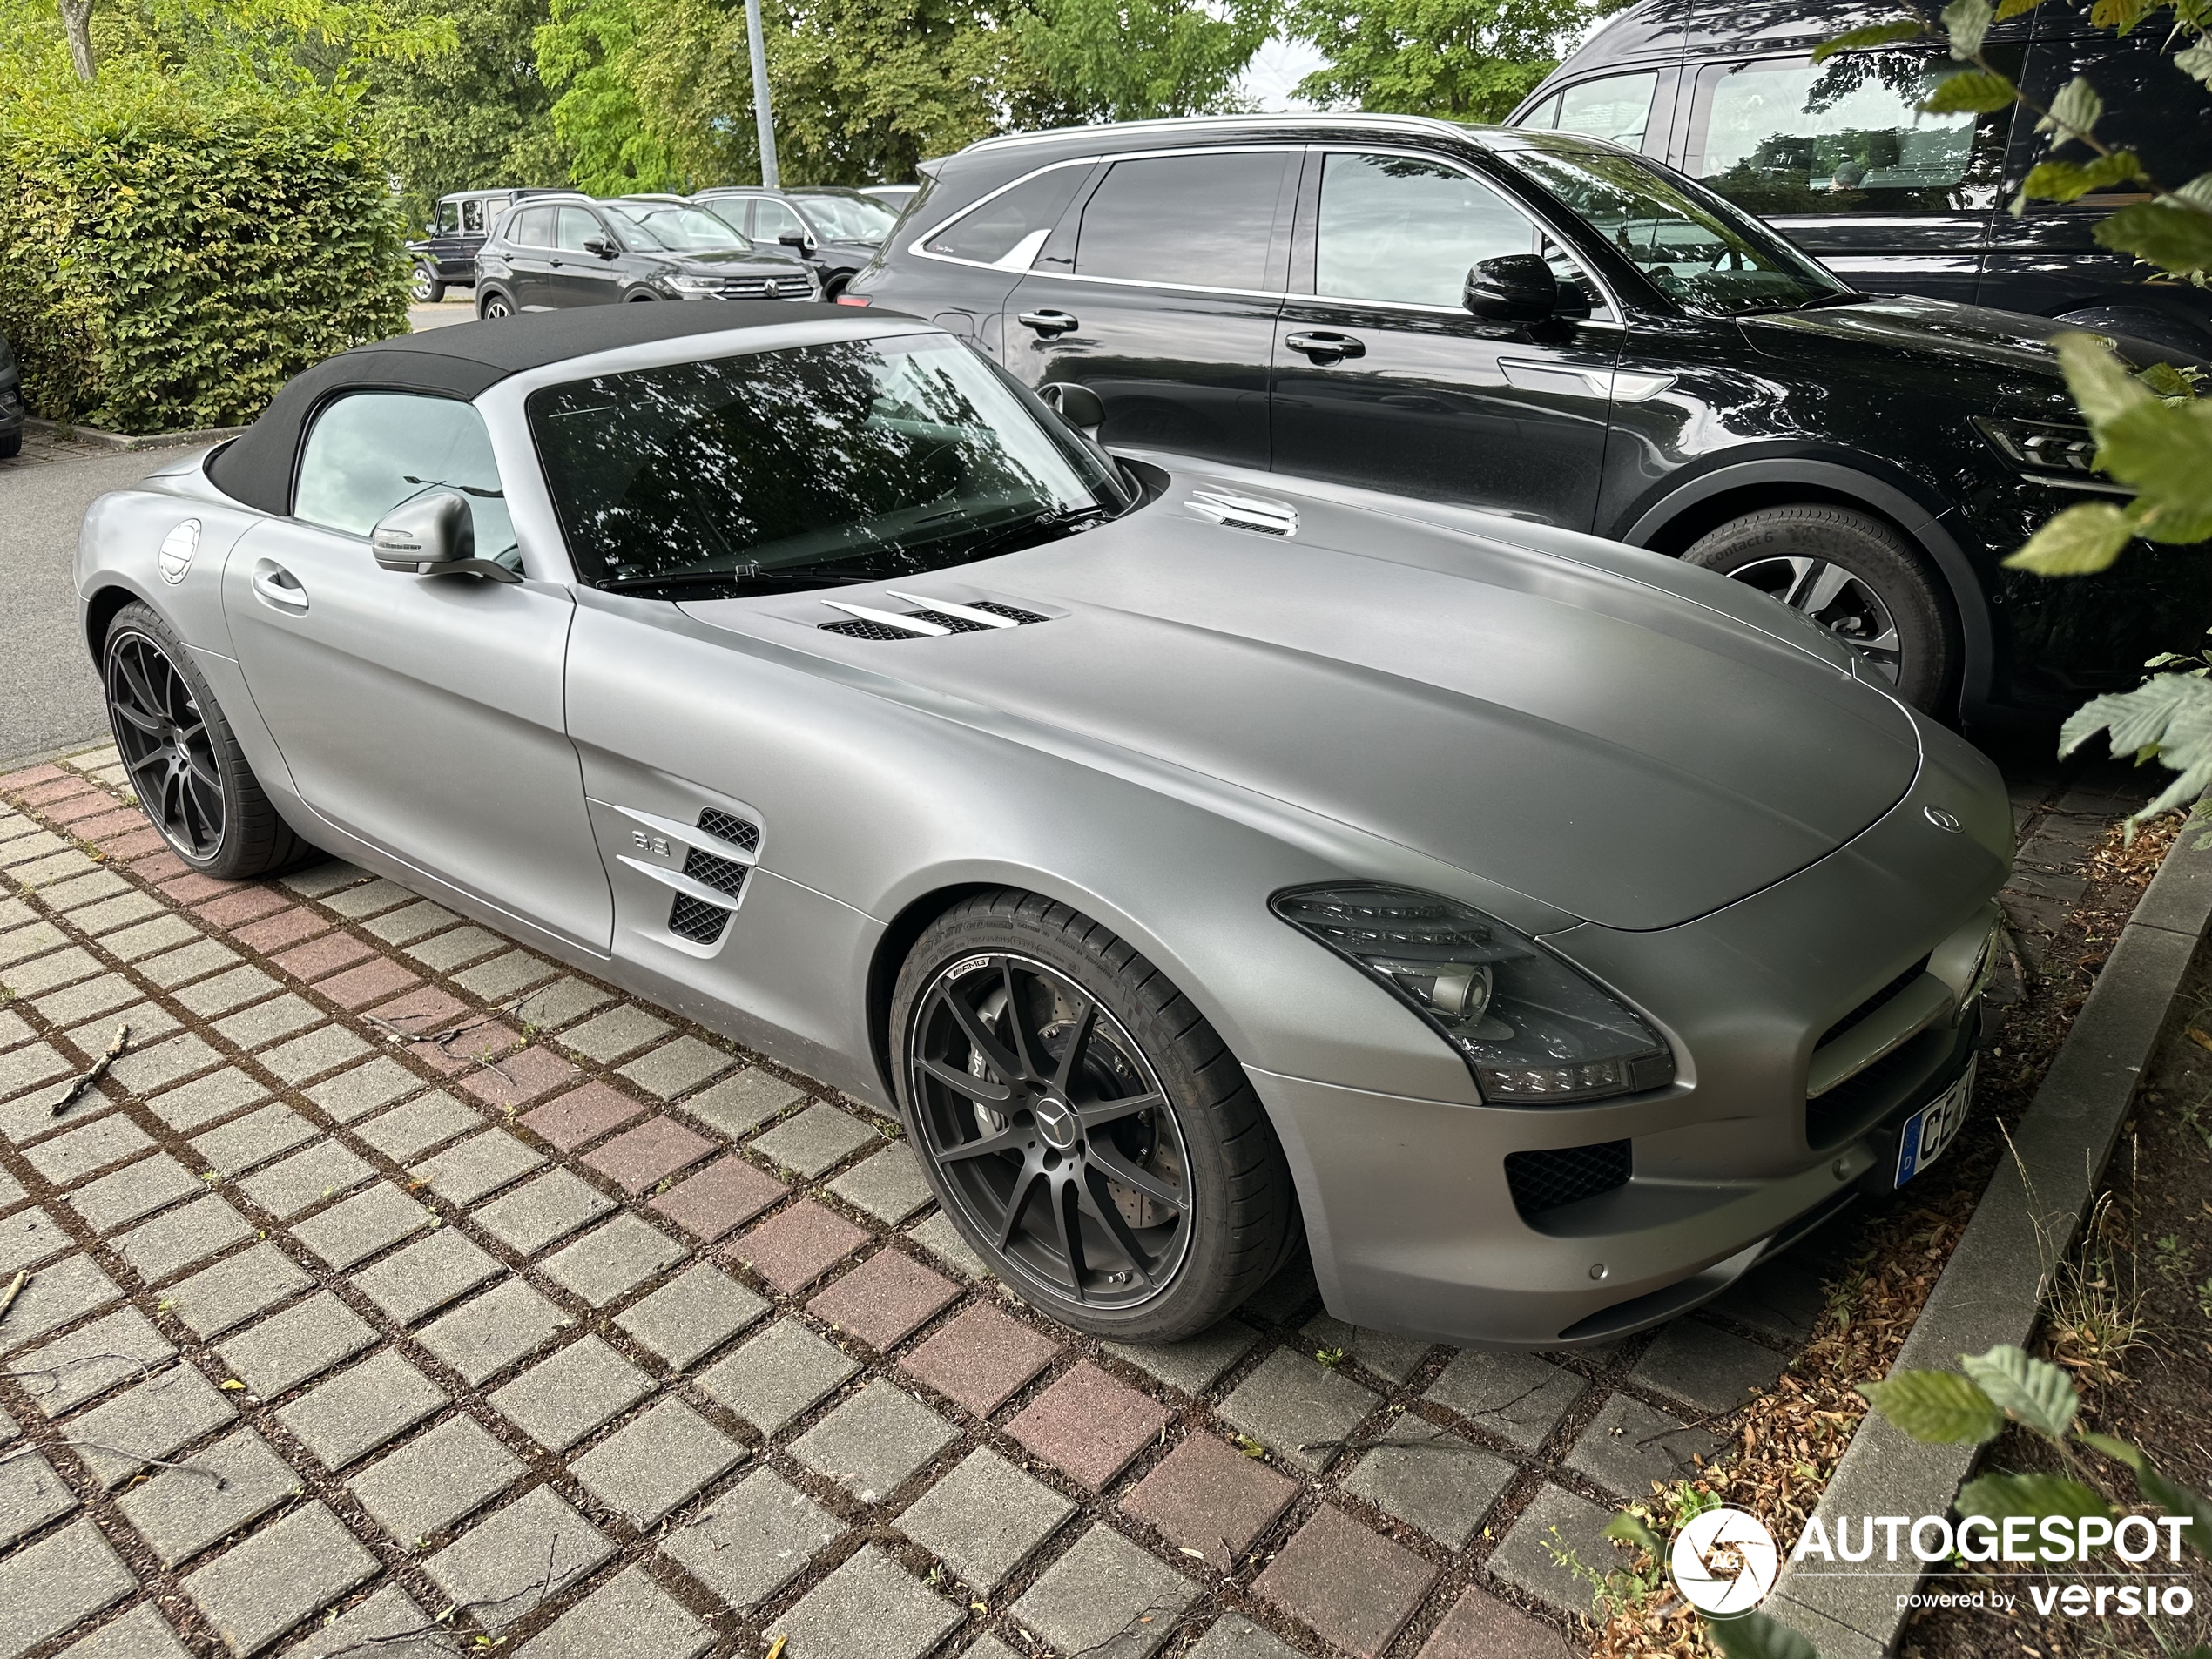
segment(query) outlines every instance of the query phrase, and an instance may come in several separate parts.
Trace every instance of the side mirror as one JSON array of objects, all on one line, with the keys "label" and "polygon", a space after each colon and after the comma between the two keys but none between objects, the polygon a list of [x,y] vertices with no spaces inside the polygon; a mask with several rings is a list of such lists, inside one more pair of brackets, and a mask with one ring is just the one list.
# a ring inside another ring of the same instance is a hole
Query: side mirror
[{"label": "side mirror", "polygon": [[446,488],[429,490],[394,508],[374,528],[371,537],[373,551],[381,569],[401,573],[424,575],[469,574],[504,582],[520,582],[521,577],[496,563],[476,559],[472,510],[466,497],[458,490]]},{"label": "side mirror", "polygon": [[811,250],[813,244],[810,239],[803,234],[794,233],[786,233],[777,239],[780,245],[804,251]]},{"label": "side mirror", "polygon": [[583,251],[604,260],[611,260],[617,257],[617,251],[604,237],[587,237],[583,245]]},{"label": "side mirror", "polygon": [[1468,272],[1463,288],[1463,305],[1472,315],[1492,320],[1518,323],[1539,321],[1554,314],[1559,304],[1558,281],[1547,262],[1537,254],[1528,253],[1495,257],[1479,262]]},{"label": "side mirror", "polygon": [[1067,422],[1096,443],[1107,415],[1099,395],[1087,386],[1071,382],[1049,382],[1037,388],[1039,397]]}]

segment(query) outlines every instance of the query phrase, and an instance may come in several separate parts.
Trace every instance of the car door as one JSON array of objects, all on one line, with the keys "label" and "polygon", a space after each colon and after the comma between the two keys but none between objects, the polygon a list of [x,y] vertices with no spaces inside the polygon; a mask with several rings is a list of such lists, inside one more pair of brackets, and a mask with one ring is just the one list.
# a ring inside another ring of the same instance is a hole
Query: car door
[{"label": "car door", "polygon": [[[1491,508],[1578,529],[1589,527],[1596,504],[1620,332],[1601,291],[1548,242],[1541,228],[1512,199],[1458,164],[1427,155],[1364,147],[1317,150],[1306,168],[1292,247],[1291,288],[1276,326],[1271,408],[1273,467],[1283,472]],[[1478,319],[1465,309],[1461,293],[1469,268],[1485,259],[1548,251],[1572,307],[1592,314],[1525,327]]]},{"label": "car door", "polygon": [[263,521],[237,544],[225,565],[224,606],[244,678],[304,801],[330,824],[562,940],[605,950],[611,928],[609,886],[587,819],[577,758],[564,729],[564,664],[574,602],[566,585],[532,578],[511,583],[465,576],[420,577],[381,570],[370,551],[369,530],[389,509],[435,484],[461,489],[472,507],[479,556],[520,563],[482,418],[465,401],[415,395],[361,391],[341,397],[318,414],[302,451],[292,517]]},{"label": "car door", "polygon": [[1047,243],[1005,302],[1003,362],[1028,385],[1072,381],[1089,386],[1104,401],[1106,442],[1253,467],[1269,464],[1267,381],[1287,252],[1287,206],[1295,191],[1300,152],[1291,146],[1238,147],[1116,158],[1062,226],[1075,233]]},{"label": "car door", "polygon": [[554,304],[551,289],[556,210],[550,206],[517,208],[509,212],[505,237],[507,259],[515,291],[512,297],[516,308],[543,308]]},{"label": "car door", "polygon": [[582,206],[563,205],[556,211],[555,250],[550,258],[550,304],[557,308],[612,303],[621,298],[620,260],[593,252],[586,245],[595,243],[616,251],[622,246],[597,214]]}]

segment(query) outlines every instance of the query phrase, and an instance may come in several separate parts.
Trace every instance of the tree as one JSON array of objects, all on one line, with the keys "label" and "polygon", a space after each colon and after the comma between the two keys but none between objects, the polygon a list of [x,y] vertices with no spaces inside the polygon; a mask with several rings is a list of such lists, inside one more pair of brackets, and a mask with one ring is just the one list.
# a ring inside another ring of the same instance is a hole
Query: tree
[{"label": "tree", "polygon": [[1036,70],[1040,91],[1055,106],[1053,117],[1068,123],[1147,119],[1212,112],[1231,108],[1235,81],[1273,31],[1278,17],[1275,0],[1228,0],[1215,8],[1190,4],[1185,0],[1033,0],[1034,9],[1017,17],[1012,28],[1020,51]]},{"label": "tree", "polygon": [[1325,105],[1468,121],[1501,120],[1554,67],[1566,44],[1593,17],[1626,1],[1587,6],[1579,0],[1291,0],[1285,21],[1286,32],[1317,47],[1331,62],[1300,82],[1299,95]]},{"label": "tree", "polygon": [[[407,60],[378,62],[368,71],[367,107],[402,188],[402,207],[410,226],[425,225],[438,196],[448,191],[511,185],[558,185],[570,182],[565,155],[556,137],[550,115],[554,97],[539,78],[534,34],[550,17],[549,0],[479,0],[452,17],[458,39],[456,51]],[[441,0],[404,0],[403,10],[424,17],[437,16]]]}]

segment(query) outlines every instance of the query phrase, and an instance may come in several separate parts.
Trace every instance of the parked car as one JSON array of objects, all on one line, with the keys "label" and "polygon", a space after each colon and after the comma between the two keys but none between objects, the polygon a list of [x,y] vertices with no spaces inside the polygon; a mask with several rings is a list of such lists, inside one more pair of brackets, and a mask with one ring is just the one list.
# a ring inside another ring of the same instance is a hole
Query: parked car
[{"label": "parked car", "polygon": [[245,435],[93,505],[75,575],[125,766],[182,861],[226,879],[266,873],[309,843],[358,861],[597,976],[657,999],[903,1120],[936,1197],[974,1251],[1035,1307],[1085,1332],[1161,1341],[1201,1331],[1264,1284],[1305,1235],[1338,1318],[1427,1338],[1553,1347],[1606,1342],[1700,1303],[1863,1190],[1887,1191],[1939,1154],[1964,1115],[2013,825],[1990,762],[1878,687],[1832,636],[1710,572],[1547,526],[1413,502],[1375,512],[1327,487],[1114,460],[951,334],[890,314],[761,306],[577,312],[358,347],[302,373]]},{"label": "parked car", "polygon": [[523,197],[545,192],[523,187],[458,192],[440,197],[426,238],[405,244],[414,264],[409,298],[418,305],[441,302],[448,287],[473,287],[476,276],[475,256],[500,213]]},{"label": "parked car", "polygon": [[2091,27],[2087,5],[2045,4],[1992,26],[1987,51],[2021,86],[2029,102],[1992,114],[1920,112],[1932,82],[1960,68],[1934,39],[1812,63],[1812,47],[1851,28],[1898,15],[1866,0],[1764,0],[1751,10],[1696,9],[1686,0],[1643,0],[1601,30],[1532,93],[1511,125],[1587,132],[1634,147],[1697,178],[1768,221],[1861,291],[1927,295],[2043,315],[2094,330],[2121,333],[2200,355],[2212,354],[2212,295],[2095,244],[2093,228],[2117,206],[2148,196],[2110,192],[2009,211],[2029,167],[2050,150],[2036,118],[2076,76],[2086,76],[2103,97],[2101,138],[2141,152],[2162,178],[2183,181],[2212,169],[2212,116],[2201,87],[2176,65],[2156,28],[2119,35]]},{"label": "parked car", "polygon": [[757,246],[719,218],[678,199],[641,198],[603,202],[576,195],[545,198],[518,206],[502,219],[478,255],[477,313],[480,318],[501,318],[523,311],[664,300],[812,300],[819,297],[818,282],[804,260],[786,249]]},{"label": "parked car", "polygon": [[731,187],[699,192],[693,199],[757,241],[789,246],[802,252],[819,276],[825,296],[833,298],[872,258],[900,217],[899,210],[857,190],[816,186],[777,192],[757,188]]},{"label": "parked car", "polygon": [[19,368],[5,335],[0,335],[0,459],[10,458],[20,453],[28,412],[22,393]]},{"label": "parked car", "polygon": [[2047,341],[2055,323],[1919,298],[1865,298],[1727,199],[1650,159],[1572,132],[1466,128],[1418,118],[1307,116],[1162,122],[988,139],[941,163],[899,234],[843,298],[896,307],[964,333],[1028,384],[1080,381],[1103,398],[1107,441],[1248,469],[1255,489],[1272,472],[1468,504],[1678,555],[1761,588],[1838,632],[1918,707],[1973,719],[2074,707],[2086,694],[2134,684],[2148,655],[2194,647],[2212,607],[2212,561],[2195,550],[2134,548],[2109,573],[2059,582],[2000,569],[2000,560],[2062,504],[2123,491],[2101,476]]}]

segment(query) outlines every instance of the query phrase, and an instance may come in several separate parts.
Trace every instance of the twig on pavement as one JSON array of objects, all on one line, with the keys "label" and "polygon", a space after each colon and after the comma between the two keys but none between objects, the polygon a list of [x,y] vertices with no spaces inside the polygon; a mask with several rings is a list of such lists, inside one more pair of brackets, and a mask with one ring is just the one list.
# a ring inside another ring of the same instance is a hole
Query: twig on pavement
[{"label": "twig on pavement", "polygon": [[128,1048],[132,1029],[128,1022],[119,1023],[108,1048],[92,1064],[72,1081],[63,1096],[50,1109],[50,1116],[58,1117],[104,1077],[112,1064]]}]

